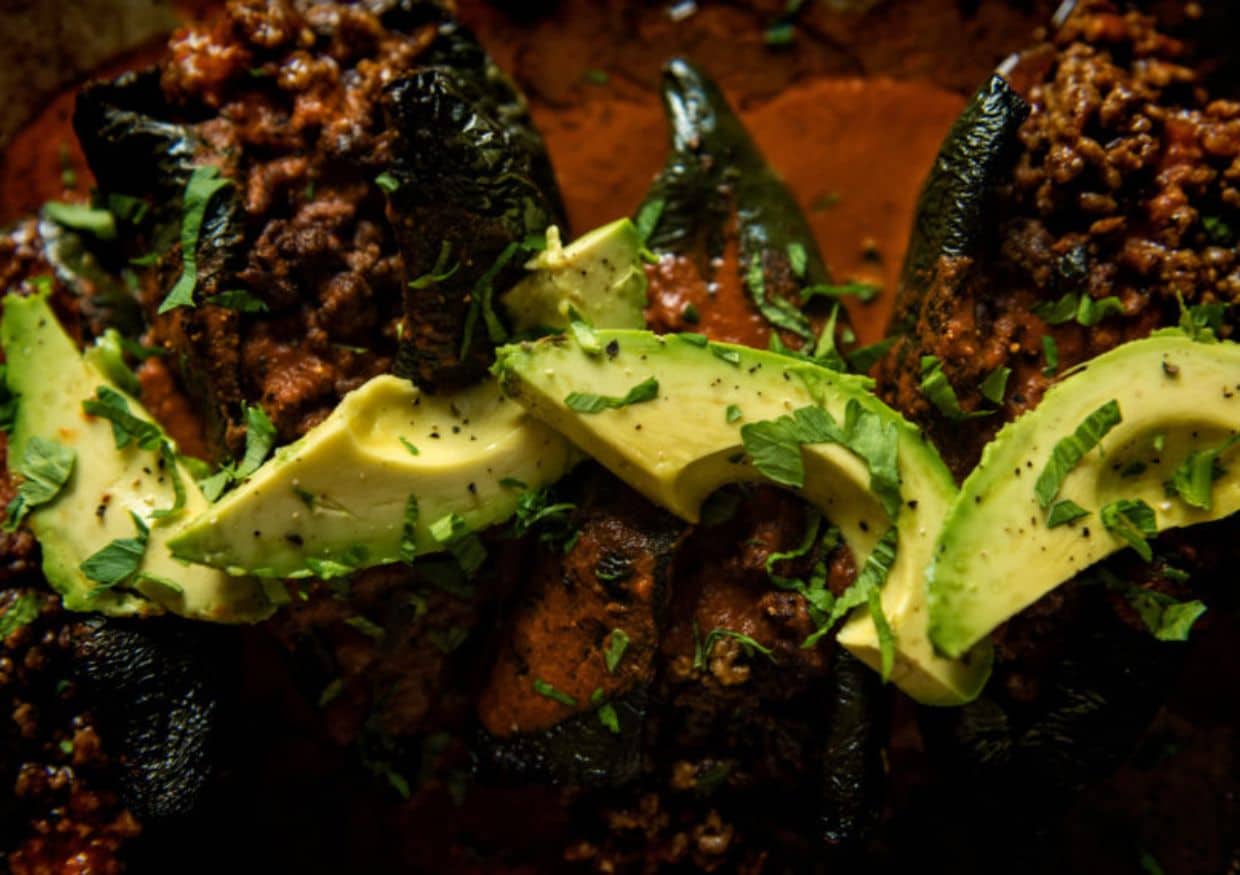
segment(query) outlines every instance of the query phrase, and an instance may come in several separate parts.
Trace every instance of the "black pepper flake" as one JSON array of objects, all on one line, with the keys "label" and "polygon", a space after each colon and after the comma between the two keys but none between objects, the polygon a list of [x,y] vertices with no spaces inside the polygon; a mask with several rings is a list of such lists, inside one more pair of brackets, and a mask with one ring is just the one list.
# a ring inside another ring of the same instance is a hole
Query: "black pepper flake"
[{"label": "black pepper flake", "polygon": [[283,538],[290,543],[298,547],[302,546],[304,542],[302,536],[296,533],[286,533]]},{"label": "black pepper flake", "polygon": [[429,437],[433,439],[439,439],[441,435],[437,432],[430,432]]},{"label": "black pepper flake", "polygon": [[609,358],[614,358],[618,355],[620,348],[618,341],[613,339],[606,345],[605,350],[606,353]]},{"label": "black pepper flake", "polygon": [[1180,371],[1179,366],[1165,360],[1162,363],[1162,368],[1165,374],[1169,377],[1177,377]]},{"label": "black pepper flake", "polygon": [[472,494],[477,495],[477,487],[475,482],[470,482],[467,486],[468,491]]},{"label": "black pepper flake", "polygon": [[859,528],[864,532],[869,532],[869,526],[867,521],[861,520],[859,523]]},{"label": "black pepper flake", "polygon": [[916,510],[918,506],[918,500],[913,499],[906,502],[907,506],[910,510]]}]

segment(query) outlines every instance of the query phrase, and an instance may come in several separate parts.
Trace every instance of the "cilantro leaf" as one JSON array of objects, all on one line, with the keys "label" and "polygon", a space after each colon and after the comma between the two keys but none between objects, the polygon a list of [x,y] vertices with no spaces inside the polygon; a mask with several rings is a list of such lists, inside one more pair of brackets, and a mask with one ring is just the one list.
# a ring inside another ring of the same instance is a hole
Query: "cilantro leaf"
[{"label": "cilantro leaf", "polygon": [[1043,334],[1041,341],[1045,362],[1042,372],[1044,376],[1052,376],[1057,373],[1059,366],[1059,358],[1057,342],[1051,334]]},{"label": "cilantro leaf", "polygon": [[464,573],[471,576],[482,566],[486,558],[486,551],[480,539],[469,528],[467,523],[459,514],[451,513],[432,523],[429,528],[431,536],[451,553]]},{"label": "cilantro leaf", "polygon": [[873,300],[881,292],[881,287],[871,283],[859,282],[850,282],[846,283],[834,283],[816,284],[804,287],[800,293],[803,304],[815,297],[822,297],[834,300],[838,300],[847,297],[855,297],[864,304]]},{"label": "cilantro leaf", "polygon": [[1125,592],[1125,597],[1153,635],[1160,641],[1186,641],[1192,626],[1207,609],[1202,601],[1196,600],[1181,602],[1163,593],[1132,586]]},{"label": "cilantro leaf", "polygon": [[1205,510],[1211,510],[1213,483],[1222,473],[1218,457],[1240,441],[1240,434],[1235,434],[1213,449],[1192,451],[1173,473],[1171,484],[1173,489],[1186,504]]},{"label": "cilantro leaf", "polygon": [[604,701],[597,704],[596,713],[601,724],[615,735],[621,732],[618,715],[613,705]]},{"label": "cilantro leaf", "polygon": [[1123,314],[1124,309],[1119,297],[1111,296],[1096,299],[1087,294],[1074,291],[1067,293],[1053,302],[1043,301],[1033,307],[1032,311],[1050,325],[1056,325],[1075,320],[1079,324],[1086,327],[1093,327],[1108,315]]},{"label": "cilantro leaf", "polygon": [[589,355],[599,355],[603,353],[603,346],[594,332],[593,328],[575,309],[570,307],[569,314],[569,329],[583,351]]},{"label": "cilantro leaf", "polygon": [[617,627],[612,629],[607,641],[604,653],[605,664],[609,673],[614,674],[630,642],[629,636],[621,629]]},{"label": "cilantro leaf", "polygon": [[15,496],[8,505],[3,530],[13,532],[25,516],[33,509],[54,499],[64,487],[72,474],[76,458],[75,451],[52,440],[35,436],[26,445],[20,462],[15,469],[23,478]]},{"label": "cilantro leaf", "polygon": [[268,312],[268,306],[264,301],[245,290],[238,289],[220,292],[206,299],[205,303],[224,308],[246,313]]},{"label": "cilantro leaf", "polygon": [[773,650],[745,634],[729,629],[718,627],[709,632],[704,640],[696,650],[693,667],[700,670],[705,669],[716,641],[726,637],[739,641],[747,656],[757,652],[767,657],[773,663],[777,662]]},{"label": "cilantro leaf", "polygon": [[541,678],[535,678],[532,683],[533,690],[540,695],[566,706],[571,707],[576,707],[578,703],[576,699],[572,696],[559,690],[549,683]]},{"label": "cilantro leaf", "polygon": [[1117,400],[1110,400],[1089,415],[1071,434],[1059,440],[1053,448],[1051,455],[1036,481],[1035,492],[1041,507],[1046,509],[1055,498],[1063,481],[1087,453],[1100,444],[1103,437],[1123,420]]},{"label": "cilantro leaf", "polygon": [[18,629],[28,624],[37,618],[40,612],[40,606],[38,596],[30,592],[22,592],[13,599],[0,616],[0,644]]},{"label": "cilantro leaf", "polygon": [[920,391],[944,416],[953,421],[961,421],[991,415],[993,411],[983,410],[968,412],[961,408],[955,391],[942,369],[942,363],[935,355],[925,355],[920,358],[921,374]]},{"label": "cilantro leaf", "polygon": [[735,404],[729,404],[725,411],[725,421],[730,424],[735,422],[742,418],[743,414],[739,406]]},{"label": "cilantro leaf", "polygon": [[231,181],[220,176],[219,168],[212,166],[199,166],[194,169],[186,185],[183,196],[183,212],[180,239],[182,254],[182,271],[174,285],[160,306],[158,312],[162,314],[177,308],[194,305],[193,294],[197,281],[197,252],[199,235],[208,205],[215,194],[229,185]]},{"label": "cilantro leaf", "polygon": [[846,355],[851,370],[856,373],[867,374],[877,362],[883,358],[896,341],[896,337],[889,337],[875,343],[854,350]]},{"label": "cilantro leaf", "polygon": [[431,271],[410,281],[407,286],[412,289],[422,289],[443,281],[449,278],[457,272],[461,266],[459,260],[448,267],[448,260],[451,254],[451,242],[445,239],[442,244],[436,261]]},{"label": "cilantro leaf", "polygon": [[816,645],[840,619],[856,607],[869,603],[871,592],[878,592],[885,583],[896,558],[898,546],[898,529],[894,526],[890,526],[866,559],[856,579],[834,602],[830,613],[823,624],[802,643],[802,647],[807,649]]},{"label": "cilantro leaf", "polygon": [[1047,517],[1046,524],[1048,528],[1054,528],[1087,516],[1091,512],[1067,499],[1062,499],[1051,505]]},{"label": "cilantro leaf", "polygon": [[99,584],[88,593],[91,598],[126,583],[137,574],[145,555],[150,530],[136,513],[131,512],[131,517],[138,531],[137,536],[114,540],[84,560],[79,567],[85,577]]},{"label": "cilantro leaf", "polygon": [[768,299],[765,284],[765,279],[761,254],[755,252],[747,269],[745,282],[756,307],[760,313],[771,325],[788,331],[806,340],[814,339],[809,321],[797,307],[787,300],[777,297]]},{"label": "cilantro leaf", "polygon": [[979,390],[983,397],[995,404],[1002,405],[1008,380],[1012,370],[1005,366],[1000,366],[986,377],[979,386]]},{"label": "cilantro leaf", "polygon": [[787,244],[786,251],[790,268],[797,278],[804,279],[808,265],[808,254],[806,248],[802,243],[793,241]]},{"label": "cilantro leaf", "polygon": [[374,180],[375,185],[387,194],[391,194],[397,191],[400,187],[400,183],[395,176],[386,171],[377,175]]},{"label": "cilantro leaf", "polygon": [[245,409],[247,428],[244,455],[234,474],[234,479],[242,480],[254,473],[267,457],[275,443],[276,429],[261,406],[248,404]]},{"label": "cilantro leaf", "polygon": [[667,204],[663,198],[654,198],[643,203],[639,209],[635,218],[634,223],[643,242],[647,242],[655,230]]},{"label": "cilantro leaf", "polygon": [[108,210],[95,208],[82,204],[48,201],[43,205],[42,212],[46,218],[57,224],[70,229],[89,233],[101,240],[116,240],[117,232],[115,218]]},{"label": "cilantro leaf", "polygon": [[604,396],[591,393],[572,392],[567,395],[564,402],[571,410],[582,413],[595,414],[608,409],[618,409],[629,405],[656,400],[660,386],[656,378],[652,377],[632,387],[623,397]]},{"label": "cilantro leaf", "polygon": [[1103,506],[1100,512],[1100,518],[1107,530],[1128,544],[1147,562],[1152,561],[1153,553],[1147,539],[1157,534],[1157,526],[1154,510],[1142,500],[1120,499]]}]

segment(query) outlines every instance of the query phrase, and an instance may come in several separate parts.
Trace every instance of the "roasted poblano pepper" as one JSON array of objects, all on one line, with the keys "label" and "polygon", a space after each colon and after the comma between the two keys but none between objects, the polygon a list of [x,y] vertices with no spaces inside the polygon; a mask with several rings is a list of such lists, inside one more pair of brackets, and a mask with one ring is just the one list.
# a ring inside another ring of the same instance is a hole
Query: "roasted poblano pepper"
[{"label": "roasted poblano pepper", "polygon": [[399,241],[411,283],[404,294],[407,329],[398,357],[397,371],[429,391],[464,387],[484,374],[494,345],[506,339],[506,330],[496,314],[495,297],[521,277],[521,267],[549,225],[556,224],[567,234],[562,204],[542,139],[533,126],[523,99],[468,32],[451,21],[442,25],[417,72],[388,86],[383,104],[387,123],[396,136],[388,214]]},{"label": "roasted poblano pepper", "polygon": [[[802,308],[802,290],[829,284],[828,272],[811,230],[793,196],[766,161],[714,81],[682,58],[669,62],[663,73],[662,96],[669,123],[671,152],[664,167],[634,216],[638,226],[648,232],[648,245],[655,254],[688,258],[707,284],[714,282],[732,238],[736,238],[740,279],[754,309],[793,346],[808,353],[815,347],[816,329]],[[837,312],[834,337],[817,345],[820,353],[842,370],[844,366],[839,344],[850,335],[845,314]]]}]

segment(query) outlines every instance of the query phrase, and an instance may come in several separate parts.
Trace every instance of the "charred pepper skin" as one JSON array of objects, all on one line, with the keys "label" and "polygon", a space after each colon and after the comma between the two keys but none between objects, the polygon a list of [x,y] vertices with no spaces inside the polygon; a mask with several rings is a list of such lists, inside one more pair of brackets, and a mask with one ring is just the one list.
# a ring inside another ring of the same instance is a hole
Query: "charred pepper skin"
[{"label": "charred pepper skin", "polygon": [[[718,87],[707,75],[683,59],[675,59],[664,67],[661,94],[670,130],[670,155],[635,216],[639,218],[658,201],[663,206],[647,240],[652,251],[691,258],[702,276],[711,279],[732,233],[738,237],[741,275],[751,297],[761,293],[750,287],[747,274],[756,259],[760,264],[766,298],[780,298],[800,308],[800,288],[827,283],[830,277],[812,232],[794,197],[766,161]],[[788,247],[803,247],[806,264],[800,276],[793,270]],[[845,331],[843,317],[837,325],[837,337]]]},{"label": "charred pepper skin", "polygon": [[483,298],[511,286],[521,275],[524,256],[516,252],[499,270],[495,269],[505,250],[556,223],[566,233],[563,207],[543,142],[529,118],[523,99],[466,30],[450,20],[441,25],[419,71],[388,86],[383,99],[384,115],[394,137],[391,174],[398,184],[388,194],[388,218],[396,233],[409,281],[432,274],[439,263],[440,279],[405,289],[406,331],[397,358],[396,371],[431,392],[463,388],[482,377],[490,363],[495,340],[483,315]]},{"label": "charred pepper skin", "polygon": [[827,727],[819,766],[822,777],[818,824],[822,844],[834,847],[854,847],[874,830],[881,812],[885,780],[882,753],[885,742],[890,697],[884,692],[881,680],[874,671],[840,647],[835,653],[829,680]]}]

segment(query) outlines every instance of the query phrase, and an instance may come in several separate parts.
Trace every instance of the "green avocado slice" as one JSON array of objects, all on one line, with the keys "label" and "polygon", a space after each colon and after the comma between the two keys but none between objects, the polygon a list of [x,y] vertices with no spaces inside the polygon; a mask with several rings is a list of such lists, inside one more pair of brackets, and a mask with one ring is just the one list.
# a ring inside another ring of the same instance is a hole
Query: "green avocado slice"
[{"label": "green avocado slice", "polygon": [[[442,527],[454,532],[475,531],[511,518],[522,492],[553,484],[581,458],[568,442],[503,396],[494,378],[457,392],[428,394],[401,378],[381,375],[346,396],[329,417],[296,442],[280,450],[239,487],[189,523],[171,545],[177,557],[237,573],[269,578],[342,575],[361,568],[400,561],[446,549],[431,531],[438,521],[456,522]],[[553,228],[548,253],[530,261],[531,274],[508,295],[508,306],[530,305],[533,323],[542,328],[568,327],[570,306],[621,326],[643,326],[646,282],[641,266],[641,237],[625,218],[596,230],[561,248]]]},{"label": "green avocado slice", "polygon": [[[106,348],[96,347],[83,356],[59,324],[44,295],[19,296],[12,293],[5,298],[0,337],[6,357],[8,386],[20,399],[8,450],[9,465],[16,470],[33,440],[51,440],[74,452],[75,460],[71,475],[54,499],[32,510],[28,523],[42,547],[43,572],[68,609],[122,616],[170,612],[196,619],[223,622],[257,621],[271,614],[273,608],[256,580],[229,576],[212,569],[188,565],[174,559],[167,547],[182,521],[207,508],[209,504],[180,460],[173,461],[186,495],[183,512],[160,520],[155,512],[174,506],[174,482],[157,452],[131,445],[118,449],[110,422],[84,413],[82,405],[104,387],[124,398],[131,415],[145,422],[154,422],[142,406],[105,375]],[[139,516],[150,531],[137,575],[128,587],[92,593],[98,584],[83,572],[81,564],[113,541],[133,538],[136,530],[131,514]]]},{"label": "green avocado slice", "polygon": [[[1220,519],[1240,510],[1240,468],[1228,464],[1237,454],[1227,443],[1240,429],[1240,344],[1194,342],[1175,330],[1121,346],[1094,359],[1050,389],[1036,409],[1007,425],[988,446],[948,512],[929,571],[930,638],[947,655],[963,654],[1003,622],[1088,566],[1129,545],[1102,519],[1102,509],[1123,500],[1144,502],[1152,510],[1157,531]],[[1063,480],[1044,474],[1057,444],[1073,435],[1096,412],[1114,402],[1122,419],[1076,462],[1059,465]],[[1214,465],[1206,460],[1204,496],[1189,494],[1199,507],[1174,492],[1175,474],[1191,453],[1221,450]],[[1050,527],[1050,511],[1060,501],[1072,502],[1087,515]]]},{"label": "green avocado slice", "polygon": [[[868,392],[870,381],[769,352],[725,344],[708,344],[699,336],[659,336],[643,331],[597,331],[597,339],[605,351],[592,355],[566,335],[500,348],[495,368],[505,392],[647,497],[690,522],[696,522],[703,499],[726,483],[766,480],[743,451],[741,426],[782,416],[815,404],[843,423],[849,404],[858,405],[895,433],[903,500],[897,508],[898,549],[882,592],[882,609],[896,635],[896,656],[890,679],[913,698],[928,704],[959,704],[976,696],[988,675],[991,657],[987,644],[956,661],[935,654],[926,635],[927,617],[923,575],[940,522],[955,494],[954,482],[936,452],[914,427]],[[798,491],[838,524],[859,565],[865,562],[890,524],[882,502],[870,487],[870,473],[862,459],[836,442],[803,446],[804,486]],[[877,627],[867,613],[859,610],[841,628],[837,640],[874,669],[882,665]],[[636,393],[647,400],[593,412],[580,412],[582,398],[566,404],[569,393],[588,393],[612,400],[622,398],[653,377],[658,391]]]}]

